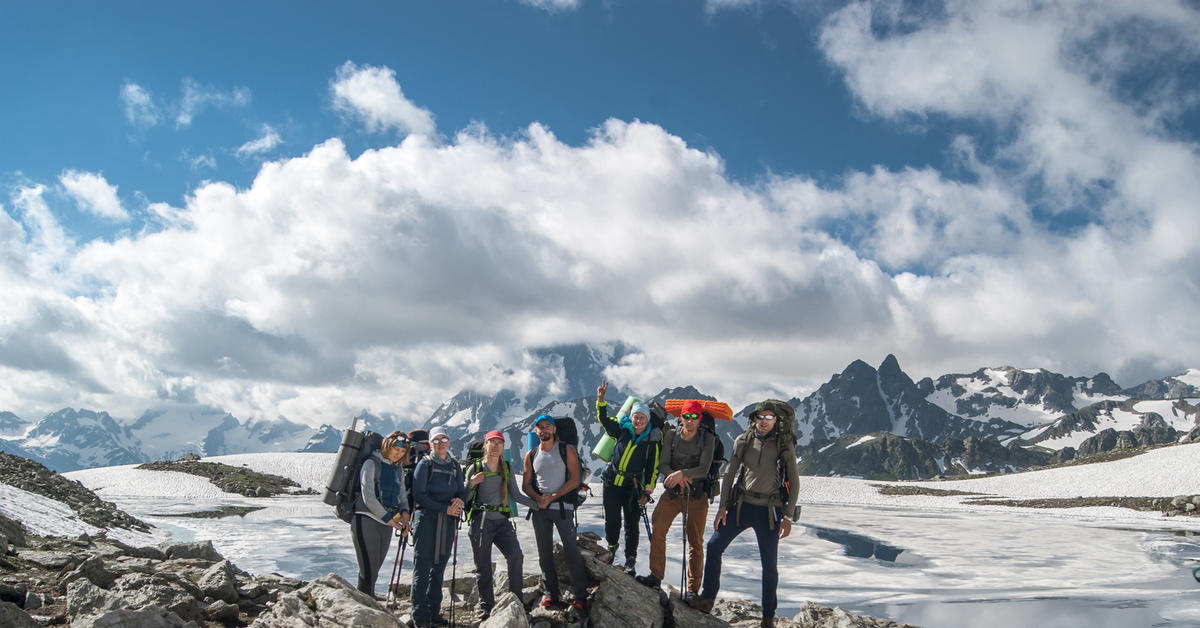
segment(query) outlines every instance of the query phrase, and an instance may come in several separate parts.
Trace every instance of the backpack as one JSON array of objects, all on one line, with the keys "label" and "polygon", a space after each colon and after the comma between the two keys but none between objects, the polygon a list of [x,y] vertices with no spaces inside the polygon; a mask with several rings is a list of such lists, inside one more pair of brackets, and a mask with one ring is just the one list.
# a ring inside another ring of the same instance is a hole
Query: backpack
[{"label": "backpack", "polygon": [[[722,465],[726,460],[724,442],[716,431],[715,418],[707,411],[703,411],[698,435],[701,439],[715,438],[712,461],[704,479],[693,482],[692,497],[706,496],[711,504],[719,492],[720,472]],[[676,437],[672,438],[670,456],[673,457],[679,441],[678,436],[682,428],[682,422],[674,431]],[[699,449],[703,450],[706,445],[703,440]]]},{"label": "backpack", "polygon": [[[780,456],[777,465],[776,481],[780,503],[784,506],[789,503],[791,488],[787,480],[783,454],[788,451],[794,457],[798,444],[798,440],[795,434],[795,409],[787,402],[775,399],[769,399],[758,403],[750,415],[760,410],[771,410],[776,416],[775,437]],[[755,438],[755,425],[751,419],[746,431],[735,440],[735,456],[741,458],[749,439]],[[745,490],[742,486],[745,469],[743,465],[736,482],[731,499],[740,505]]]},{"label": "backpack", "polygon": [[[577,510],[580,505],[585,501],[590,490],[589,486],[583,482],[582,463],[578,450],[579,440],[578,429],[574,419],[567,417],[554,417],[556,433],[559,440],[557,449],[565,465],[568,457],[566,447],[569,445],[576,448],[577,456],[579,463],[580,484],[572,491],[555,501],[570,505]],[[530,431],[529,436],[530,449],[526,456],[532,456],[540,442],[534,433]],[[530,484],[535,493],[541,494],[537,489],[537,476],[530,457],[531,480]],[[565,517],[565,509],[562,516]]]},{"label": "backpack", "polygon": [[383,438],[380,434],[371,431],[355,432],[353,422],[351,428],[347,430],[335,459],[335,463],[323,496],[323,501],[334,507],[335,515],[349,524],[353,519],[355,503],[362,490],[360,481],[362,465],[376,451],[381,449]]},{"label": "backpack", "polygon": [[413,476],[417,462],[431,452],[427,430],[415,430],[409,433],[409,442],[410,446],[409,455],[409,464],[403,467],[405,485],[409,512],[413,514],[424,508],[416,502],[413,490]]},{"label": "backpack", "polygon": [[[507,447],[501,457],[501,469],[499,473],[488,471],[484,466],[484,458],[483,445],[485,441],[480,438],[468,444],[468,469],[464,476],[465,481],[482,470],[485,476],[500,475],[504,486],[504,491],[507,492],[509,479],[512,475],[510,456]],[[478,494],[478,485],[471,490],[466,503],[466,510],[469,514],[468,519],[472,518],[480,513],[488,511],[497,511],[511,517],[517,513],[517,504],[513,495],[509,492],[506,506],[476,506],[475,502]]]}]

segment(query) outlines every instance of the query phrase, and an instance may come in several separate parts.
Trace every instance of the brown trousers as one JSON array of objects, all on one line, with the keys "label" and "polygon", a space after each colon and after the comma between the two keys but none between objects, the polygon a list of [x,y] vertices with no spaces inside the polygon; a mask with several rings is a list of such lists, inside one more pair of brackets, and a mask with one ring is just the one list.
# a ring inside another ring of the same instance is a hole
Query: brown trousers
[{"label": "brown trousers", "polygon": [[[709,503],[707,498],[690,498],[688,504],[687,537],[689,546],[687,584],[687,591],[699,592],[703,576],[704,562],[704,531],[708,523],[707,518]],[[670,499],[665,493],[660,498],[652,514],[652,532],[650,542],[650,573],[663,581],[665,574],[666,552],[666,536],[675,519],[682,514],[683,502],[680,495]]]}]

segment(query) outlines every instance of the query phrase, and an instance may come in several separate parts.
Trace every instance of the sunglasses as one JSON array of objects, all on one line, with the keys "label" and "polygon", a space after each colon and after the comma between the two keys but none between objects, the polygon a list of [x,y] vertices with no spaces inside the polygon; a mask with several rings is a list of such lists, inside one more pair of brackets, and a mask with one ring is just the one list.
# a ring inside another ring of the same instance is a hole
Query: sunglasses
[{"label": "sunglasses", "polygon": [[683,414],[682,417],[685,420],[697,420],[701,418],[701,414],[691,413]]},{"label": "sunglasses", "polygon": [[439,438],[436,438],[431,441],[434,444],[443,444],[443,443],[447,444],[451,441],[447,438],[443,437]]},{"label": "sunglasses", "polygon": [[753,416],[754,420],[763,421],[772,420],[776,420],[776,415],[764,414],[758,414]]}]

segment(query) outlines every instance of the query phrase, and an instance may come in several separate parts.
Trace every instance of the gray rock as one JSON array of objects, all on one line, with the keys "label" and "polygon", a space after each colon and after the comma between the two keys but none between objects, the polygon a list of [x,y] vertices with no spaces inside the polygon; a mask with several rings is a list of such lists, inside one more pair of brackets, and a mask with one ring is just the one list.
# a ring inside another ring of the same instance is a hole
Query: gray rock
[{"label": "gray rock", "polygon": [[889,620],[856,615],[839,608],[830,608],[806,602],[792,621],[802,628],[916,628],[915,626],[900,623]]},{"label": "gray rock", "polygon": [[109,586],[115,579],[114,574],[107,570],[103,561],[98,556],[93,556],[80,564],[77,568],[60,578],[58,585],[61,592],[65,593],[69,584],[77,580],[86,579],[96,586],[103,588]]},{"label": "gray rock", "polygon": [[[443,587],[450,591],[457,596],[464,596],[470,594],[476,587],[476,570],[473,561],[469,562],[464,561],[464,564],[457,565],[457,569],[453,570],[451,565],[446,566],[444,578]],[[495,563],[493,563],[493,574],[495,570]]]},{"label": "gray rock", "polygon": [[200,559],[215,562],[219,562],[225,559],[215,549],[211,540],[181,543],[162,543],[159,547],[168,559]]},{"label": "gray rock", "polygon": [[85,561],[87,556],[70,553],[66,552],[33,550],[18,551],[18,556],[23,559],[33,562],[46,569],[53,570],[61,570],[69,564],[78,565]]},{"label": "gray rock", "polygon": [[226,560],[211,566],[200,578],[196,583],[197,587],[207,596],[220,600],[228,604],[236,604],[239,598],[239,594],[236,584],[234,568],[230,561]]},{"label": "gray rock", "polygon": [[731,624],[742,621],[751,620],[761,620],[762,614],[762,609],[761,605],[746,600],[718,598],[712,610],[712,615]]},{"label": "gray rock", "polygon": [[107,564],[107,568],[116,578],[133,573],[153,574],[156,571],[155,566],[158,561],[145,558],[137,558],[124,556],[118,558],[115,562]]},{"label": "gray rock", "polygon": [[121,609],[109,611],[99,615],[91,615],[75,619],[71,624],[71,628],[202,628],[194,621],[184,621],[176,614],[160,607],[151,605],[138,610]]},{"label": "gray rock", "polygon": [[238,606],[234,604],[229,604],[222,600],[218,600],[203,610],[205,615],[210,621],[230,622],[238,620],[240,610]]},{"label": "gray rock", "polygon": [[137,609],[153,606],[159,606],[177,615],[185,621],[203,621],[203,615],[193,594],[186,589],[178,579],[160,574],[151,575],[139,574],[131,574],[117,579],[115,592],[124,600],[128,608]]},{"label": "gray rock", "polygon": [[605,577],[603,583],[592,596],[589,612],[589,620],[592,625],[610,628],[661,628],[664,624],[664,610],[660,603],[659,591],[651,589],[637,582],[631,577],[591,556],[584,556],[585,567],[589,573],[598,573]]},{"label": "gray rock", "polygon": [[0,602],[0,626],[4,626],[7,628],[40,628],[39,624],[32,619],[29,615],[14,604],[9,602]]},{"label": "gray rock", "polygon": [[729,628],[729,623],[721,618],[701,612],[692,608],[685,603],[677,590],[669,586],[669,608],[675,626],[685,626],[689,628]]},{"label": "gray rock", "polygon": [[27,592],[25,598],[22,608],[27,611],[35,610],[55,603],[55,599],[53,596],[34,592]]},{"label": "gray rock", "polygon": [[495,606],[489,618],[480,624],[478,628],[530,628],[529,616],[525,612],[523,604],[510,591],[506,591],[497,597]]},{"label": "gray rock", "polygon": [[72,618],[83,616],[101,614],[106,611],[127,608],[126,602],[117,594],[106,591],[96,586],[86,579],[82,579],[72,583],[67,587],[66,602],[67,615]]},{"label": "gray rock", "polygon": [[398,618],[382,608],[373,597],[360,592],[336,574],[331,574],[315,580],[292,595],[283,596],[273,607],[259,616],[250,626],[257,628],[309,628],[326,625],[339,626],[369,626],[375,628],[402,628]]}]

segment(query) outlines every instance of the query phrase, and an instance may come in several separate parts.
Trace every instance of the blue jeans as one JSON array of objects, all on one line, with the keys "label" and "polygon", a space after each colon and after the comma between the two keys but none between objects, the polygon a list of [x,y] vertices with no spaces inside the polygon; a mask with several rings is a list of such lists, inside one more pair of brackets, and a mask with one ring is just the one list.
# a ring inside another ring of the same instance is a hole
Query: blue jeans
[{"label": "blue jeans", "polygon": [[756,534],[762,567],[762,605],[764,618],[774,618],[777,607],[779,522],[782,518],[781,509],[772,507],[747,504],[740,506],[740,517],[736,506],[727,512],[726,523],[718,527],[707,543],[703,585],[701,597],[714,599],[719,592],[723,553],[737,536],[749,528],[753,528]]},{"label": "blue jeans", "polygon": [[481,513],[471,525],[471,541],[477,574],[476,578],[480,599],[480,608],[489,611],[495,606],[495,599],[491,556],[493,543],[506,559],[507,565],[510,591],[521,601],[523,577],[523,554],[515,531],[508,518],[496,519],[488,519]]},{"label": "blue jeans", "polygon": [[412,603],[412,618],[418,626],[440,615],[445,568],[451,557],[455,535],[455,518],[436,512],[425,510],[419,512],[414,534],[414,547],[412,587],[411,595]]}]

